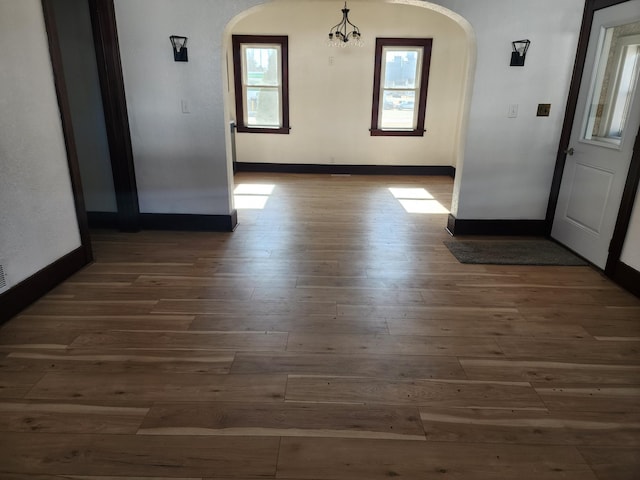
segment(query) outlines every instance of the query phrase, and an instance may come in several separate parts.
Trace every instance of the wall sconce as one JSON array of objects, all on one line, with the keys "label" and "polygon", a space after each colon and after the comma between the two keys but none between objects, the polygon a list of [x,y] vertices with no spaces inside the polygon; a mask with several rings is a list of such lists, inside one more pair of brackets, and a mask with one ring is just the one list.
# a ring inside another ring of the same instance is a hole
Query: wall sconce
[{"label": "wall sconce", "polygon": [[186,46],[187,42],[187,37],[172,35],[170,39],[173,48],[174,56],[174,60],[177,62],[187,62],[188,60],[187,50]]},{"label": "wall sconce", "polygon": [[531,42],[527,39],[523,40],[519,40],[512,42],[513,50],[511,56],[511,61],[510,66],[524,66],[526,54]]}]

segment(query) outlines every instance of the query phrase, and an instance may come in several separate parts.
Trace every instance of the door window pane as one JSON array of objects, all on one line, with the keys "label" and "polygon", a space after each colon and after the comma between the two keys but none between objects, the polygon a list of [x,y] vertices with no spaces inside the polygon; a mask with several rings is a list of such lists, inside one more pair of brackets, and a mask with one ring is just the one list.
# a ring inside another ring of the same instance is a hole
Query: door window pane
[{"label": "door window pane", "polygon": [[588,141],[616,147],[620,146],[623,138],[632,99],[637,88],[640,71],[640,22],[603,29],[601,36],[602,47],[598,57],[585,120],[582,138]]}]

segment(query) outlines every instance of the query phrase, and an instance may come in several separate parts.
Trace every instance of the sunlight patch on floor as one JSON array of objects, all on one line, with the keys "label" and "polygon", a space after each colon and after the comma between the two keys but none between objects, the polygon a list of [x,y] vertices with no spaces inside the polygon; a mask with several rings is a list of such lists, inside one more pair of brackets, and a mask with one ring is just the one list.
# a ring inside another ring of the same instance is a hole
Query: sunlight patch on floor
[{"label": "sunlight patch on floor", "polygon": [[396,199],[435,199],[426,189],[422,188],[389,188],[389,191],[393,194]]},{"label": "sunlight patch on floor", "polygon": [[389,188],[389,190],[392,194],[399,202],[408,213],[431,214],[447,214],[451,213],[424,188]]},{"label": "sunlight patch on floor", "polygon": [[264,209],[270,196],[275,188],[275,185],[269,184],[238,184],[234,191],[234,204],[236,209]]}]

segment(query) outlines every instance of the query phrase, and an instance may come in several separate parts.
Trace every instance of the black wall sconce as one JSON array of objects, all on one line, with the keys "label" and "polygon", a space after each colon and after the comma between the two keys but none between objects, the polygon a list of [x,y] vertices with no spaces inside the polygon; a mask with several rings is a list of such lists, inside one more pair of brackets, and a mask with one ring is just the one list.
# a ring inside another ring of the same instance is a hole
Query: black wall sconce
[{"label": "black wall sconce", "polygon": [[527,39],[519,40],[512,42],[513,50],[511,56],[511,61],[510,66],[524,66],[526,54],[531,42]]},{"label": "black wall sconce", "polygon": [[173,48],[174,56],[174,60],[177,62],[187,62],[188,60],[187,50],[186,46],[187,42],[187,37],[172,35],[170,39]]}]

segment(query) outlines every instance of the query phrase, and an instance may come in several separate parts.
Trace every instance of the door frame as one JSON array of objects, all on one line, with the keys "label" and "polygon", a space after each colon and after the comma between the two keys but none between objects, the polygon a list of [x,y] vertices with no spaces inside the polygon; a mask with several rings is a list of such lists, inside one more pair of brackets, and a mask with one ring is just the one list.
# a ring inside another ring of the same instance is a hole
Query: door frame
[{"label": "door frame", "polygon": [[91,19],[102,98],[110,153],[117,207],[118,226],[121,231],[136,232],[140,230],[140,213],[128,115],[114,4],[114,0],[88,0]]},{"label": "door frame", "polygon": [[[100,86],[117,208],[116,219],[118,228],[122,231],[136,232],[140,230],[140,215],[128,116],[113,0],[86,0],[89,7]],[[76,211],[83,245],[90,253],[91,247],[86,208],[81,183],[79,165],[72,126],[72,120],[57,29],[54,14],[54,8],[51,0],[41,0],[43,11],[62,122],[75,201]]]},{"label": "door frame", "polygon": [[[558,200],[562,178],[566,161],[566,151],[569,147],[570,137],[577,106],[578,96],[583,74],[591,29],[595,12],[602,9],[623,3],[629,0],[586,0],[573,72],[557,156],[545,221],[546,236],[550,236]],[[628,273],[620,261],[620,257],[628,228],[638,186],[640,182],[640,144],[638,135],[636,139],[629,169],[614,231],[605,270],[605,274],[629,288],[624,278],[620,279],[620,272]]]},{"label": "door frame", "polygon": [[85,264],[93,261],[93,254],[89,231],[88,220],[81,180],[79,164],[72,124],[72,119],[67,88],[65,79],[61,52],[53,5],[50,0],[42,0],[42,7],[55,87],[60,114],[72,190],[81,244],[84,254]]}]

